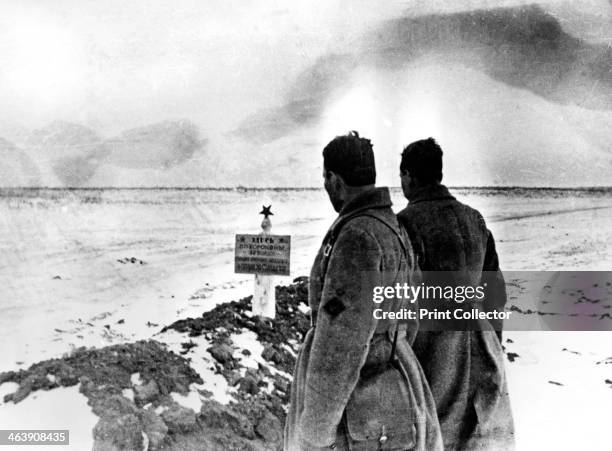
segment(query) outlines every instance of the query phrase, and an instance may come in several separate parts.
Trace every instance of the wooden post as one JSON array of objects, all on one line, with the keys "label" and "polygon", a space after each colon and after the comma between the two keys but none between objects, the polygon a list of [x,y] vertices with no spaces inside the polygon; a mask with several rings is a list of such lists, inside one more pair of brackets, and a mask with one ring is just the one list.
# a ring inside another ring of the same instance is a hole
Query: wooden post
[{"label": "wooden post", "polygon": [[[275,318],[276,302],[275,295],[274,276],[270,275],[255,274],[254,279],[254,285],[252,303],[252,310],[253,314],[264,317],[273,319]],[[262,213],[265,216],[261,224],[262,232],[259,234],[263,236],[270,235],[272,225],[269,216],[274,214],[270,211],[271,206],[263,208]]]}]

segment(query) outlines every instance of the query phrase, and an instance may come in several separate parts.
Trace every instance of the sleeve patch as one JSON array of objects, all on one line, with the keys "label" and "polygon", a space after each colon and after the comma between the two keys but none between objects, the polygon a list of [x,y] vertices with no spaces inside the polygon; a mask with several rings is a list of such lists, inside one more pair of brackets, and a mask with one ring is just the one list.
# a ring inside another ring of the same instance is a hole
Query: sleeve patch
[{"label": "sleeve patch", "polygon": [[337,297],[333,297],[327,301],[323,307],[326,312],[333,318],[339,314],[347,308],[342,301]]}]

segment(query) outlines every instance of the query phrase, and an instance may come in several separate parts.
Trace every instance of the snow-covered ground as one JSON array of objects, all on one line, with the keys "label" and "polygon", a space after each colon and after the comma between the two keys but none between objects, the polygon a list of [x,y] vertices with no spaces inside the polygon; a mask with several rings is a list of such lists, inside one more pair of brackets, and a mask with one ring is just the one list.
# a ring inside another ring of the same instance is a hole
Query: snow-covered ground
[{"label": "snow-covered ground", "polygon": [[[292,275],[307,275],[312,256],[326,228],[333,219],[333,211],[324,204],[325,192],[263,192],[110,190],[106,191],[45,191],[36,196],[10,196],[0,191],[0,247],[3,257],[0,264],[0,337],[6,345],[0,356],[0,370],[22,368],[44,357],[59,355],[73,347],[105,344],[148,337],[173,318],[188,316],[213,307],[219,302],[251,294],[252,276],[233,273],[233,250],[235,233],[259,233],[262,216],[258,215],[262,202],[273,202],[273,232],[292,235]],[[278,278],[278,282],[290,282],[291,278]]]},{"label": "snow-covered ground", "polygon": [[[266,191],[96,190],[0,193],[0,312],[0,371],[25,368],[37,360],[59,356],[78,346],[100,346],[152,337],[178,347],[182,338],[170,332],[158,334],[161,326],[183,317],[196,316],[222,302],[251,294],[252,276],[232,273],[234,233],[256,233],[259,229],[261,203],[273,203],[273,232],[292,235],[292,277],[278,278],[279,284],[306,274],[324,233],[335,216],[323,191]],[[506,364],[515,418],[518,449],[609,449],[607,433],[612,395],[612,360],[611,332],[505,332],[505,347],[519,356]],[[481,210],[495,236],[503,269],[511,270],[612,270],[612,198],[609,193],[542,191],[500,191],[465,189],[454,191],[458,198]],[[74,388],[36,393],[17,405],[0,403],[0,426],[60,428],[59,422],[71,430],[71,438],[90,437],[95,418],[82,396]],[[220,400],[227,403],[225,380],[215,378],[203,357],[191,361],[206,381],[203,388],[217,393]],[[262,352],[247,333],[233,338],[239,347],[251,350],[251,363],[255,365]],[[392,192],[397,211],[405,204],[398,189]],[[198,404],[196,395],[176,401],[188,406]],[[11,386],[3,383],[0,392],[11,392]],[[40,417],[33,426],[31,409]]]},{"label": "snow-covered ground", "polygon": [[[19,403],[10,405],[0,404],[0,425],[3,430],[69,430],[69,446],[61,446],[61,449],[73,451],[91,450],[93,445],[92,431],[97,422],[98,418],[87,404],[87,398],[79,393],[79,386],[67,387],[61,387],[47,391],[38,391],[32,394]],[[58,449],[58,446],[42,446],[30,445],[24,448],[30,451],[54,449]],[[8,390],[10,382],[0,385],[0,393],[4,396]]]}]

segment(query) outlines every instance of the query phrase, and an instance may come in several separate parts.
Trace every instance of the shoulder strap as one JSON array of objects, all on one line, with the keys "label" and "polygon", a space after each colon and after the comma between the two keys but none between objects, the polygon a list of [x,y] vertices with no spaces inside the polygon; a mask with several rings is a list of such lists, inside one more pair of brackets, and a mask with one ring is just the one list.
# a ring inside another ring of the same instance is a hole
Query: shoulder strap
[{"label": "shoulder strap", "polygon": [[[352,219],[359,217],[371,217],[385,224],[397,237],[405,255],[407,260],[407,264],[410,265],[408,253],[408,246],[400,231],[391,224],[385,219],[376,215],[360,211],[341,220],[333,226],[329,233],[329,238],[326,244],[323,255],[323,259],[321,263],[321,278],[324,279],[326,274],[331,252],[341,228]],[[398,335],[399,323],[397,321],[392,344],[392,348],[389,361],[392,362],[395,360],[395,355]],[[402,227],[399,223],[398,227]]]},{"label": "shoulder strap", "polygon": [[[363,214],[359,216],[366,216],[374,218],[378,220],[387,226],[397,237],[403,250],[404,250],[405,254],[407,250],[407,245],[404,238],[399,230],[398,230],[384,218],[374,215],[373,214],[363,213]],[[402,226],[398,224],[398,228]]]},{"label": "shoulder strap", "polygon": [[[385,219],[381,217],[366,213],[362,213],[364,214],[358,216],[366,216],[374,218],[378,220],[387,226],[397,237],[403,250],[407,260],[407,264],[410,265],[408,261],[409,256],[407,255],[408,251],[407,243],[401,233],[401,226],[399,223],[400,232],[391,224]],[[395,356],[398,336],[399,328],[399,323],[400,322],[396,321],[395,329],[393,337],[391,353],[390,354],[389,362],[392,363],[395,361]]]},{"label": "shoulder strap", "polygon": [[385,219],[378,216],[361,211],[351,215],[348,215],[333,226],[329,233],[329,237],[325,246],[323,255],[323,259],[321,263],[322,270],[321,273],[321,277],[324,278],[326,273],[333,246],[342,227],[352,219],[359,217],[371,217],[383,223],[396,235],[405,254],[407,254],[408,247],[404,238],[400,232],[391,224]]},{"label": "shoulder strap", "polygon": [[396,347],[397,343],[399,327],[399,321],[396,321],[396,325],[392,345],[389,361],[392,363],[394,362],[395,358]]}]

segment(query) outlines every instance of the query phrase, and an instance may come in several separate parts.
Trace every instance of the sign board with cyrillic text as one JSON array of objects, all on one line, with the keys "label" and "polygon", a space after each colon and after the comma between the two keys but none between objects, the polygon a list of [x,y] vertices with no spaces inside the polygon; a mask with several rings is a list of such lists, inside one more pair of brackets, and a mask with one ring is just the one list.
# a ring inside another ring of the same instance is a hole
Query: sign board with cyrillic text
[{"label": "sign board with cyrillic text", "polygon": [[291,239],[290,235],[236,234],[235,253],[235,273],[274,275],[290,275],[290,243]]}]

